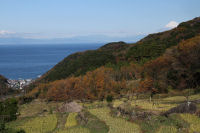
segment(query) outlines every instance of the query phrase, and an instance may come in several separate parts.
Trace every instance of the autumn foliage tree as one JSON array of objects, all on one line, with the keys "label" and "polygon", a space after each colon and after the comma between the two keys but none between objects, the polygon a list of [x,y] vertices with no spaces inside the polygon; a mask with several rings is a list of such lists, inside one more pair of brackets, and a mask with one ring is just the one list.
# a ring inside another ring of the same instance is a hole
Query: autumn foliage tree
[{"label": "autumn foliage tree", "polygon": [[93,100],[97,99],[101,100],[106,98],[108,95],[111,96],[115,96],[120,95],[120,91],[126,88],[126,84],[125,80],[117,81],[115,80],[114,76],[114,72],[112,68],[109,68],[101,67],[91,72],[87,72],[85,75],[77,77],[73,77],[73,76],[66,79],[62,80],[55,81],[49,84],[49,87],[47,93],[47,99],[57,101],[62,101],[78,99],[81,100]]},{"label": "autumn foliage tree", "polygon": [[[160,93],[165,92],[170,88],[178,89],[193,88],[200,86],[200,38],[198,35],[197,37],[181,42],[178,46],[174,46],[166,50],[163,55],[153,60],[147,62],[142,66],[138,64],[132,63],[111,64],[106,66],[103,66],[91,71],[89,71],[83,75],[76,77],[72,75],[72,76],[62,80],[58,80],[53,82],[40,84],[29,94],[35,95],[36,97],[45,98],[49,100],[62,101],[78,99],[81,100],[102,100],[109,96],[113,96],[113,98],[129,93],[133,94],[148,93],[150,94],[150,100],[154,94],[158,92]],[[132,82],[134,85],[130,85]],[[140,85],[136,85],[137,83]]]},{"label": "autumn foliage tree", "polygon": [[146,78],[146,79],[140,82],[139,91],[141,93],[150,93],[150,103],[151,101],[151,100],[153,96],[153,95],[157,93],[157,90],[154,86],[154,81],[150,78]]},{"label": "autumn foliage tree", "polygon": [[75,90],[75,84],[77,84],[77,82],[78,78],[72,77],[69,78],[65,80],[61,80],[55,81],[51,83],[50,84],[50,88],[48,90],[47,95],[47,99],[57,101],[72,100],[74,97],[74,99],[79,97],[78,93],[76,92],[79,92]]},{"label": "autumn foliage tree", "polygon": [[160,91],[160,92],[164,92],[168,85],[167,85],[168,83],[166,81],[166,77],[168,70],[169,70],[172,63],[172,60],[170,56],[169,56],[163,55],[165,56],[162,56],[154,60],[147,62],[144,66],[144,70],[146,74],[146,76],[151,78],[151,79],[154,83],[154,87]]},{"label": "autumn foliage tree", "polygon": [[200,85],[200,36],[196,36],[196,37],[183,41],[176,46],[170,48],[166,50],[166,52],[161,56],[151,61],[147,62],[144,66],[144,72],[146,77],[145,78],[149,77],[153,80],[154,84],[154,86],[159,92],[163,92],[167,91],[168,87],[172,85],[172,88],[177,89],[196,88]]},{"label": "autumn foliage tree", "polygon": [[184,73],[187,85],[188,88],[192,88],[196,87],[200,85],[200,36],[198,36],[191,39],[181,42],[178,46],[178,50],[180,54],[179,59],[182,64],[183,64],[184,68]]}]

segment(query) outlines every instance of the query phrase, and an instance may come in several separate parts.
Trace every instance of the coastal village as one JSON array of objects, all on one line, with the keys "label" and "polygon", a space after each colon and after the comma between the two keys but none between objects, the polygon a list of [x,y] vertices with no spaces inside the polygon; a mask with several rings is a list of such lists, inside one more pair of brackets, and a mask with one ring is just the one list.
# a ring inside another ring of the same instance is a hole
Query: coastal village
[{"label": "coastal village", "polygon": [[35,80],[31,79],[24,79],[14,80],[10,79],[8,80],[7,80],[9,87],[17,90],[21,90],[26,86],[33,82]]}]

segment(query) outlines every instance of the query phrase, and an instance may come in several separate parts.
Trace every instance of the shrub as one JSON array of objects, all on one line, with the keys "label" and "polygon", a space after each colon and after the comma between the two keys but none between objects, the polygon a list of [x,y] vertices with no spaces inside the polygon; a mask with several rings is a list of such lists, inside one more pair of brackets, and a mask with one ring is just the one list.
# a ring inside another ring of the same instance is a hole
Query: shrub
[{"label": "shrub", "polygon": [[19,97],[18,101],[20,105],[21,104],[30,103],[34,98],[33,97],[21,96],[23,97]]},{"label": "shrub", "polygon": [[7,99],[6,101],[2,102],[0,102],[0,115],[2,119],[3,117],[3,122],[7,122],[13,120],[15,120],[17,118],[16,114],[18,109],[17,102],[17,100],[13,98],[11,99]]},{"label": "shrub", "polygon": [[25,131],[21,129],[22,130],[17,131],[17,133],[25,133]]},{"label": "shrub", "polygon": [[106,101],[109,103],[111,103],[113,100],[113,96],[109,95],[106,97]]},{"label": "shrub", "polygon": [[0,131],[6,130],[5,129],[5,123],[2,121],[0,121]]}]

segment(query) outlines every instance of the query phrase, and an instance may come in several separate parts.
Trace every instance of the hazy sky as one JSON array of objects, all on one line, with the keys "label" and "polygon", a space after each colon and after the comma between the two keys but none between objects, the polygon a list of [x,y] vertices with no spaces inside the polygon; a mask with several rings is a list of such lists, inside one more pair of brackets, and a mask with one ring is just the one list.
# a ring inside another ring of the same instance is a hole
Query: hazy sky
[{"label": "hazy sky", "polygon": [[96,34],[113,36],[130,36],[134,35],[151,33],[160,31],[164,29],[169,28],[175,27],[178,23],[200,16],[200,0],[0,0],[0,35],[3,36],[31,37],[38,38],[42,38],[46,37],[50,38],[59,37],[66,37],[84,35],[92,35]]}]

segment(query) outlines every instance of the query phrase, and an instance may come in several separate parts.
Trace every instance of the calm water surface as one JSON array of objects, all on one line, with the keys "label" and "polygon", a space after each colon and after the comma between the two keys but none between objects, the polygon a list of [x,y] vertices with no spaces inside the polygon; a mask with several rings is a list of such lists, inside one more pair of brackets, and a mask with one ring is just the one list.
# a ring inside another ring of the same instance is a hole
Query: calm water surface
[{"label": "calm water surface", "polygon": [[0,74],[1,74],[10,79],[20,79],[18,78],[26,79],[30,78],[33,79],[38,77],[38,76],[43,74],[50,69],[60,61],[70,54],[78,51],[82,51],[92,49],[96,49],[102,45],[103,44],[59,44],[53,45],[47,44],[37,45],[0,45]]}]

